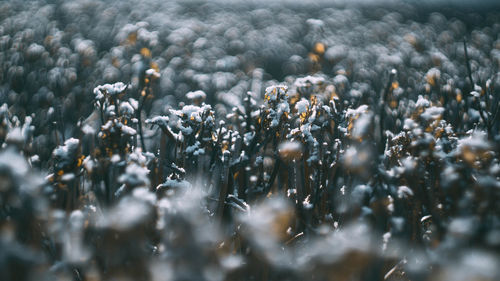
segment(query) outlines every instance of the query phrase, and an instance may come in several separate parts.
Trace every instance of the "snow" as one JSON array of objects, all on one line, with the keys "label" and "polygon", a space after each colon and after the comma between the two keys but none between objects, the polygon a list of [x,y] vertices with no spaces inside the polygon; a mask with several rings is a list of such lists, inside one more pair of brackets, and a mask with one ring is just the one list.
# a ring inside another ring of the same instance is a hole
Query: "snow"
[{"label": "snow", "polygon": [[441,118],[442,113],[444,112],[444,108],[443,107],[439,107],[434,106],[427,108],[426,108],[424,112],[420,115],[421,117],[422,118],[427,121],[435,120]]},{"label": "snow", "polygon": [[119,106],[121,114],[128,115],[130,116],[134,114],[135,111],[132,105],[128,102],[121,102]]},{"label": "snow", "polygon": [[161,77],[160,76],[160,73],[158,72],[154,69],[148,69],[148,71],[147,69],[145,73],[147,76],[151,76],[157,78]]},{"label": "snow", "polygon": [[406,130],[411,130],[419,126],[418,125],[414,120],[413,120],[409,118],[406,118],[404,121],[403,129]]},{"label": "snow", "polygon": [[6,141],[12,143],[24,143],[24,137],[22,131],[20,127],[15,127],[9,131],[6,137]]},{"label": "snow", "polygon": [[166,181],[161,185],[157,187],[157,189],[163,187],[168,187],[176,189],[189,189],[191,186],[192,185],[188,182],[184,180],[174,179],[166,179]]},{"label": "snow", "polygon": [[110,159],[111,162],[113,163],[117,163],[121,161],[121,159],[120,155],[116,154],[113,154],[111,158]]},{"label": "snow", "polygon": [[255,164],[256,164],[258,165],[263,163],[264,161],[263,162],[263,157],[261,156],[257,156],[255,160]]},{"label": "snow", "polygon": [[221,260],[221,264],[224,269],[229,270],[234,270],[238,268],[244,264],[244,258],[239,255],[235,254],[231,254],[231,255],[223,257]]},{"label": "snow", "polygon": [[303,114],[307,113],[307,112],[309,108],[309,101],[303,98],[301,100],[296,103],[295,107],[299,116]]},{"label": "snow", "polygon": [[[4,149],[0,154],[0,168],[3,169],[7,168],[16,175],[23,176],[27,174],[29,170],[29,166],[25,158],[18,153],[12,149]],[[3,191],[4,185],[0,186],[0,191],[4,192]]]},{"label": "snow", "polygon": [[358,185],[356,186],[355,186],[351,194],[352,197],[358,204],[361,203],[364,198],[372,193],[373,189],[373,188],[368,185]]},{"label": "snow", "polygon": [[136,135],[136,130],[126,125],[123,125],[122,123],[121,130],[122,132],[128,135]]},{"label": "snow", "polygon": [[136,163],[132,162],[131,164],[127,165],[125,173],[126,174],[122,174],[119,178],[119,182],[124,183],[132,187],[141,186],[148,186],[149,184],[149,177],[148,179],[149,170],[145,167],[140,166]]},{"label": "snow", "polygon": [[288,141],[280,144],[278,148],[280,152],[301,152],[302,150],[302,145],[300,142],[294,141]]},{"label": "snow", "polygon": [[283,97],[285,96],[288,89],[289,88],[285,85],[272,85],[274,86],[270,86],[265,89],[266,96],[269,100],[274,101],[275,101],[279,98],[277,97]]},{"label": "snow", "polygon": [[474,132],[471,136],[460,139],[458,141],[457,149],[462,150],[466,148],[474,150],[487,150],[490,148],[490,144],[487,138],[487,136],[485,132]]},{"label": "snow", "polygon": [[65,145],[60,146],[55,149],[53,153],[54,157],[65,158],[67,158],[71,156],[68,154],[72,154],[75,153],[79,146],[79,140],[74,138],[69,138],[71,139],[66,140],[64,144]]},{"label": "snow", "polygon": [[479,98],[481,96],[479,92],[475,91],[473,91],[469,94],[472,94],[470,95],[476,98]]},{"label": "snow", "polygon": [[307,77],[298,78],[295,80],[294,85],[295,87],[299,88],[303,87],[307,87],[313,85],[324,83],[325,80],[324,77],[318,76],[305,76]]},{"label": "snow", "polygon": [[430,105],[430,104],[429,100],[420,95],[419,94],[418,99],[415,105],[417,106],[415,107],[429,107]]},{"label": "snow", "polygon": [[251,143],[255,135],[255,132],[249,132],[244,134],[244,142],[246,146],[250,146]]},{"label": "snow", "polygon": [[82,128],[82,132],[87,135],[90,135],[95,134],[96,130],[91,126],[89,124],[85,124]]},{"label": "snow", "polygon": [[121,82],[116,82],[118,83],[110,84],[106,84],[98,86],[93,90],[94,94],[96,97],[96,99],[100,99],[104,97],[107,94],[112,96],[115,95],[119,94],[125,91],[125,89],[129,86]]},{"label": "snow", "polygon": [[164,127],[168,126],[169,118],[168,116],[156,116],[154,117],[146,120],[147,125],[148,124],[155,124]]},{"label": "snow", "polygon": [[310,201],[311,199],[309,194],[304,200],[302,203],[302,204],[305,210],[306,209],[312,209],[314,207],[312,203]]},{"label": "snow", "polygon": [[75,180],[75,174],[73,173],[64,173],[66,174],[62,175],[61,180],[63,182],[68,182],[73,180],[74,178]]},{"label": "snow", "polygon": [[352,132],[352,137],[358,139],[362,138],[368,134],[369,134],[369,128],[371,127],[373,115],[369,110],[368,112],[361,114],[354,122],[354,124]]},{"label": "snow", "polygon": [[41,45],[34,43],[33,43],[28,47],[27,52],[28,57],[33,58],[38,58],[42,55],[45,50],[45,48]]},{"label": "snow", "polygon": [[368,105],[364,105],[366,104],[362,105],[361,105],[355,109],[348,109],[346,112],[346,116],[348,117],[355,118],[368,110]]},{"label": "snow", "polygon": [[297,141],[287,141],[282,143],[278,146],[278,151],[281,158],[290,160],[299,158],[302,156],[302,152],[303,148],[301,143]]},{"label": "snow", "polygon": [[83,164],[84,166],[87,171],[87,172],[91,173],[96,165],[95,161],[89,156],[88,156],[84,159]]},{"label": "snow", "polygon": [[206,98],[206,93],[204,91],[198,90],[197,91],[193,91],[189,92],[186,94],[186,98],[190,100],[205,100]]},{"label": "snow", "polygon": [[441,72],[439,69],[435,68],[431,68],[426,74],[426,80],[430,83],[428,84],[434,85],[438,82],[436,81],[439,80],[441,76]]},{"label": "snow", "polygon": [[348,78],[344,75],[340,74],[334,77],[333,82],[337,87],[337,85],[341,86],[345,86],[349,82]]},{"label": "snow", "polygon": [[196,121],[197,122],[202,122],[202,121],[201,117],[203,113],[203,109],[198,106],[192,105],[186,105],[180,110],[171,110],[171,112],[178,116],[187,118],[187,119]]},{"label": "snow", "polygon": [[152,208],[148,203],[133,197],[125,197],[103,217],[100,220],[98,225],[102,227],[110,227],[114,229],[122,231],[126,230],[131,229],[144,222],[152,215]]},{"label": "snow", "polygon": [[308,25],[319,28],[322,28],[325,24],[322,20],[318,19],[317,19],[309,18],[311,19],[307,19],[306,22]]},{"label": "snow", "polygon": [[397,195],[398,193],[398,198],[407,198],[414,195],[413,191],[407,186],[401,185],[403,186],[399,186],[398,188]]},{"label": "snow", "polygon": [[330,61],[334,62],[339,61],[347,56],[348,52],[349,51],[347,47],[343,45],[337,45],[335,46],[329,47],[325,53],[324,56],[328,61]]},{"label": "snow", "polygon": [[202,148],[200,148],[200,144],[201,145],[199,141],[196,141],[196,143],[192,145],[187,147],[185,151],[188,154],[193,154],[195,156],[201,155],[205,153],[205,150]]}]

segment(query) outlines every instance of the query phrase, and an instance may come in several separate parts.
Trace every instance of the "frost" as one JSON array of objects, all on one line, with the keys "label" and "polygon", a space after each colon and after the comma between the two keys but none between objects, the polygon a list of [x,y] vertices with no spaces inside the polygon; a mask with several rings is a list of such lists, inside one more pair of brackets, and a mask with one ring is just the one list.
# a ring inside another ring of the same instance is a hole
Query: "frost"
[{"label": "frost", "polygon": [[348,83],[349,81],[347,77],[345,75],[339,74],[334,77],[333,82],[336,86],[337,87],[341,88],[345,87]]},{"label": "frost", "polygon": [[135,110],[133,106],[128,102],[121,102],[119,108],[120,108],[120,112],[125,115],[132,116],[134,114]]},{"label": "frost", "polygon": [[198,122],[202,122],[201,115],[202,117],[203,111],[199,106],[191,105],[186,105],[180,110],[172,110],[170,111],[178,116],[183,117],[184,117],[190,120],[192,120]]},{"label": "frost", "polygon": [[296,103],[295,107],[297,111],[298,114],[301,115],[307,113],[307,112],[309,109],[309,101],[305,99],[302,99]]},{"label": "frost", "polygon": [[136,130],[126,125],[123,125],[122,123],[121,127],[121,131],[126,134],[129,135],[136,135]]},{"label": "frost", "polygon": [[83,164],[86,170],[90,173],[91,173],[96,165],[95,161],[90,158],[90,156],[88,156],[84,159]]},{"label": "frost", "polygon": [[261,156],[257,156],[255,160],[255,163],[258,165],[262,163],[263,163],[263,157]]},{"label": "frost", "polygon": [[45,50],[45,48],[39,44],[33,43],[28,47],[27,52],[27,54],[29,58],[36,59],[40,58],[43,53]]},{"label": "frost", "polygon": [[[29,170],[29,166],[26,160],[12,149],[6,149],[8,150],[3,150],[0,154],[0,166],[3,169],[7,168],[8,169],[15,174],[19,176],[22,176],[26,175]],[[1,190],[4,187],[0,187]]]},{"label": "frost", "polygon": [[486,133],[480,132],[474,132],[471,136],[460,139],[458,141],[457,149],[461,150],[462,151],[465,149],[470,149],[474,151],[487,150],[490,148],[490,144],[488,140],[487,139]]},{"label": "frost", "polygon": [[96,130],[91,126],[87,124],[85,124],[82,128],[82,132],[85,134],[91,135],[95,134]]},{"label": "frost", "polygon": [[325,58],[330,61],[335,62],[339,61],[348,56],[348,49],[346,46],[342,45],[334,45],[336,46],[329,47],[325,53]]},{"label": "frost", "polygon": [[372,193],[373,189],[373,188],[367,185],[358,185],[356,186],[355,186],[351,194],[352,197],[357,204],[361,204],[364,199]]},{"label": "frost", "polygon": [[471,235],[474,231],[477,226],[477,219],[476,219],[472,217],[461,217],[455,219],[451,221],[448,228],[450,232],[454,235],[458,237],[462,237]]},{"label": "frost", "polygon": [[403,185],[401,186],[399,186],[398,188],[397,195],[398,193],[398,198],[407,198],[414,195],[412,190],[408,187]]},{"label": "frost", "polygon": [[146,122],[148,124],[154,124],[166,127],[167,125],[168,127],[169,117],[167,116],[156,116],[150,119],[147,119]]},{"label": "frost", "polygon": [[279,98],[277,97],[282,97],[286,96],[286,95],[288,88],[286,85],[272,85],[274,86],[270,86],[265,89],[266,97],[271,101],[275,101]]},{"label": "frost", "polygon": [[113,154],[113,155],[110,159],[111,162],[113,163],[117,163],[121,161],[121,157],[117,154]]},{"label": "frost", "polygon": [[[0,279],[24,279],[18,273],[35,273],[38,279],[79,279],[226,280],[238,279],[331,280],[385,279],[390,280],[497,280],[499,275],[497,248],[500,244],[496,208],[500,171],[497,103],[500,86],[500,43],[497,11],[477,10],[477,18],[490,17],[480,24],[442,8],[422,17],[407,11],[422,11],[417,4],[383,5],[327,5],[316,3],[307,9],[298,4],[260,5],[208,3],[194,5],[180,1],[85,1],[0,1],[0,185]],[[470,85],[469,73],[477,84]]]},{"label": "frost", "polygon": [[432,106],[433,107],[426,108],[424,112],[420,115],[423,119],[428,121],[433,120],[439,119],[444,111],[444,109],[445,108]]},{"label": "frost", "polygon": [[127,89],[128,85],[127,85],[122,82],[118,82],[114,84],[106,84],[98,86],[93,90],[96,99],[101,99],[105,97],[106,95],[110,95],[113,96],[122,93]]},{"label": "frost", "polygon": [[237,255],[231,255],[222,259],[221,262],[222,266],[227,270],[233,270],[238,268],[243,265],[244,261],[244,260],[241,256]]},{"label": "frost", "polygon": [[430,104],[429,100],[424,98],[424,97],[420,95],[419,94],[418,99],[416,103],[416,107],[429,107],[430,105]]},{"label": "frost", "polygon": [[305,210],[306,209],[312,209],[313,207],[313,206],[310,201],[311,197],[310,199],[310,195],[308,195],[304,200],[302,203],[302,204]]},{"label": "frost", "polygon": [[199,90],[197,91],[189,92],[186,94],[186,98],[190,100],[198,100],[202,101],[206,99],[206,95],[204,91]]},{"label": "frost", "polygon": [[426,74],[425,77],[429,84],[434,85],[435,85],[440,78],[441,76],[441,72],[439,69],[435,68],[431,68]]},{"label": "frost", "polygon": [[126,230],[131,229],[145,222],[152,214],[152,208],[149,203],[144,202],[143,200],[139,200],[133,197],[125,197],[112,209],[103,217],[102,217],[98,223],[98,226],[103,227],[110,227],[117,230]]},{"label": "frost", "polygon": [[476,98],[480,98],[480,96],[481,96],[479,92],[475,91],[473,91],[469,94],[472,94],[470,95]]},{"label": "frost", "polygon": [[244,142],[246,146],[250,146],[251,143],[255,135],[255,132],[249,132],[244,134]]},{"label": "frost", "polygon": [[346,112],[346,116],[349,117],[356,117],[364,113],[368,110],[368,105],[361,105],[355,109],[348,109]]},{"label": "frost", "polygon": [[419,126],[418,125],[415,121],[409,118],[407,118],[404,120],[404,124],[403,129],[406,130],[410,130],[414,129]]},{"label": "frost", "polygon": [[75,180],[75,174],[73,173],[68,173],[64,174],[61,178],[61,181],[64,182],[68,182],[73,180],[74,178]]},{"label": "frost", "polygon": [[191,184],[188,182],[184,180],[174,179],[167,179],[164,183],[157,187],[157,189],[162,189],[160,188],[166,187],[184,190],[182,189],[187,189],[191,188]]},{"label": "frost", "polygon": [[205,150],[202,148],[200,148],[200,144],[201,145],[199,141],[196,142],[196,143],[192,145],[187,147],[185,151],[188,154],[193,154],[195,156],[201,155],[205,153]]},{"label": "frost", "polygon": [[295,80],[294,85],[295,87],[300,88],[304,88],[309,87],[313,85],[316,85],[324,83],[325,81],[324,77],[318,76],[305,76],[307,77],[298,78]]},{"label": "frost", "polygon": [[287,142],[281,143],[278,148],[280,154],[288,154],[299,153],[299,155],[302,151],[302,144],[299,142],[293,141],[289,141]]},{"label": "frost", "polygon": [[314,19],[310,18],[312,19],[307,19],[306,22],[308,24],[311,26],[315,27],[319,27],[320,28],[324,26],[325,25],[323,21],[319,19]]},{"label": "frost", "polygon": [[12,143],[24,143],[24,137],[22,131],[23,130],[19,127],[15,127],[17,128],[14,128],[7,134],[6,141]]},{"label": "frost", "polygon": [[287,201],[283,198],[271,198],[259,205],[254,207],[250,214],[239,215],[239,220],[244,224],[244,235],[259,249],[261,249],[268,259],[279,264],[287,264],[292,257],[285,255],[281,250],[279,245],[275,243],[284,237],[289,226],[290,219],[292,219],[293,212]]},{"label": "frost", "polygon": [[368,111],[368,112],[361,114],[354,122],[354,126],[352,132],[352,137],[359,139],[363,138],[364,137],[369,134],[369,130],[371,126],[372,122],[373,115],[372,113]]},{"label": "frost", "polygon": [[148,177],[149,171],[148,169],[139,165],[135,163],[130,163],[127,167],[124,174],[119,177],[119,182],[124,183],[128,186],[132,187],[143,186],[148,186],[150,181]]},{"label": "frost", "polygon": [[91,58],[96,56],[96,51],[94,45],[94,43],[90,40],[86,40],[78,39],[74,41],[75,49],[80,55],[87,58]]},{"label": "frost", "polygon": [[74,138],[69,138],[71,139],[66,140],[63,146],[60,146],[53,151],[53,156],[64,161],[70,161],[72,157],[77,151],[79,148],[80,141],[79,140]]},{"label": "frost", "polygon": [[158,72],[154,69],[149,69],[147,70],[146,70],[145,74],[152,77],[159,78],[161,77],[159,76],[161,76],[159,72]]}]

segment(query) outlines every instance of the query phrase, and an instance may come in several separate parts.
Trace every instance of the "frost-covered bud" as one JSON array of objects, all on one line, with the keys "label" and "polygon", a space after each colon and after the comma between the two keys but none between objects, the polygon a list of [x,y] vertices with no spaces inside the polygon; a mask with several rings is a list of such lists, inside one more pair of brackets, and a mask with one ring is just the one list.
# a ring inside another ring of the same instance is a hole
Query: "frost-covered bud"
[{"label": "frost-covered bud", "polygon": [[490,158],[489,151],[491,145],[487,138],[486,133],[476,132],[470,136],[458,140],[457,148],[457,152],[459,156],[469,164],[474,164],[475,161],[479,159],[486,159]]},{"label": "frost-covered bud", "polygon": [[265,99],[269,101],[275,101],[280,100],[286,98],[288,87],[285,85],[274,85],[276,86],[271,86],[265,89]]},{"label": "frost-covered bud", "polygon": [[106,84],[98,86],[93,90],[94,95],[97,100],[101,99],[108,95],[112,96],[123,93],[127,88],[129,86],[121,82],[116,82],[118,83],[110,84]]},{"label": "frost-covered bud", "polygon": [[281,159],[288,162],[289,161],[301,159],[303,152],[302,144],[299,142],[294,141],[294,142],[287,141],[280,144],[278,148],[279,155]]},{"label": "frost-covered bud", "polygon": [[186,94],[186,98],[193,102],[196,105],[200,105],[206,99],[206,95],[204,91],[199,90],[197,91],[189,92]]},{"label": "frost-covered bud", "polygon": [[63,170],[67,170],[74,166],[79,164],[80,149],[80,140],[73,138],[71,138],[65,141],[64,145],[57,147],[53,152],[53,156],[55,160],[55,171]]},{"label": "frost-covered bud", "polygon": [[119,177],[119,182],[124,184],[130,189],[137,187],[145,187],[149,186],[150,182],[148,177],[149,171],[146,167],[141,166],[135,163],[132,163],[127,166],[124,174]]},{"label": "frost-covered bud", "polygon": [[28,48],[26,52],[27,57],[28,59],[33,61],[39,59],[42,55],[45,50],[46,49],[42,46],[38,44],[34,43],[32,43]]}]

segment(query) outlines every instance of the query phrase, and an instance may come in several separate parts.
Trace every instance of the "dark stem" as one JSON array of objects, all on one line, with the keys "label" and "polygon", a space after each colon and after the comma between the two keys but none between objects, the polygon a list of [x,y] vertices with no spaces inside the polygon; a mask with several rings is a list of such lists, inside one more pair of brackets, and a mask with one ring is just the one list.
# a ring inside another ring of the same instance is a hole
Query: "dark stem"
[{"label": "dark stem", "polygon": [[136,113],[136,117],[138,120],[138,127],[141,145],[142,151],[145,152],[146,150],[143,134],[143,131],[141,118],[141,114],[145,101],[148,96],[150,92],[148,87],[146,85],[145,91],[145,95],[141,97],[141,101],[140,101],[138,109]]},{"label": "dark stem", "polygon": [[463,38],[464,52],[465,56],[466,64],[468,75],[468,77],[470,81],[472,89],[474,89],[474,85],[475,85],[473,80],[472,75],[469,58],[468,55],[467,47],[466,43],[466,39],[465,37]]}]

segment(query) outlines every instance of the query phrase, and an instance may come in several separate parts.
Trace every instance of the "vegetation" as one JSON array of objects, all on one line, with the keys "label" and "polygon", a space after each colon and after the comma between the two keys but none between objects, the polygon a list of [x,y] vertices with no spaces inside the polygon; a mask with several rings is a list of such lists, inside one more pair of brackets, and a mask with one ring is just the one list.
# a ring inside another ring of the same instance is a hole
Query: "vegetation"
[{"label": "vegetation", "polygon": [[499,280],[500,208],[500,12],[483,12],[481,25],[462,13],[461,21],[448,13],[418,14],[418,8],[404,3],[391,8],[272,6],[259,8],[239,3],[230,5],[180,3],[79,1],[0,2],[0,233],[0,280]]}]

